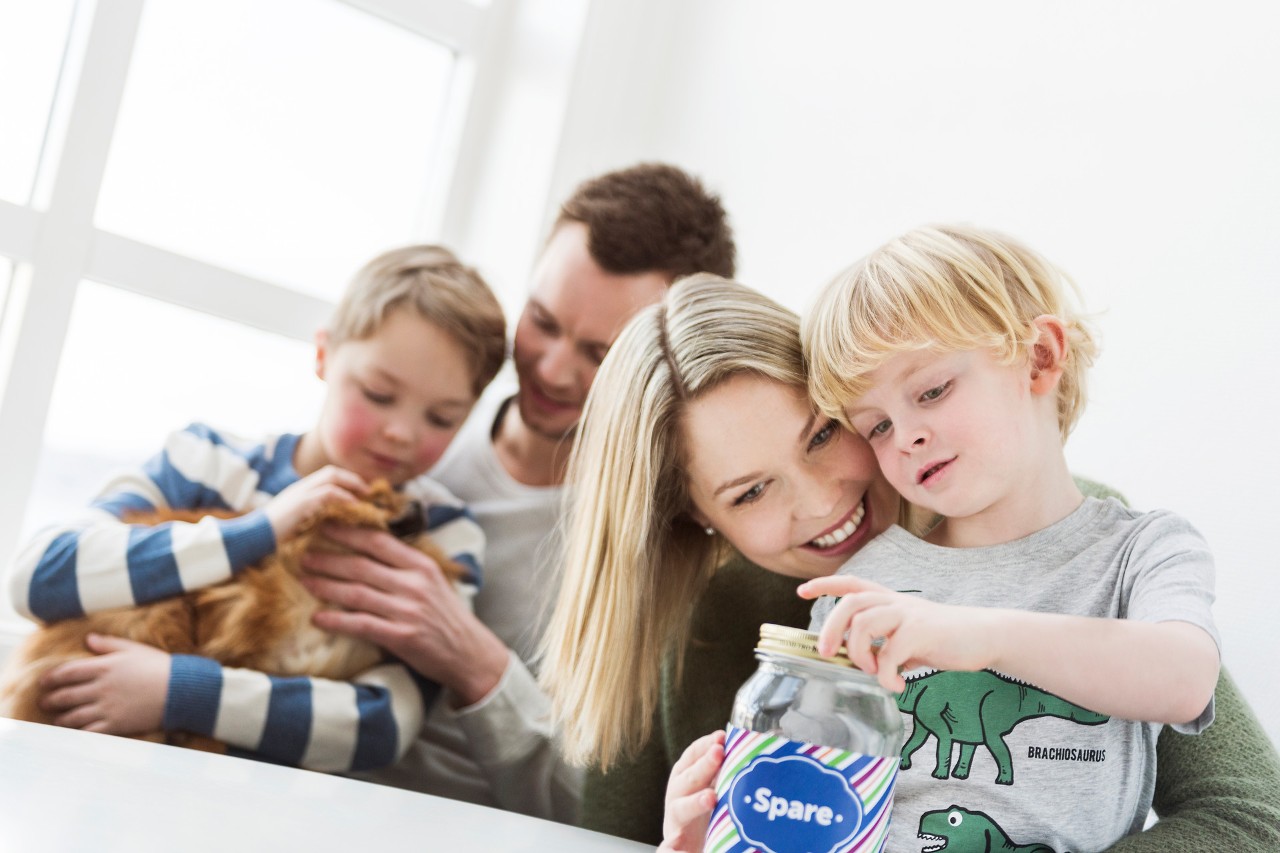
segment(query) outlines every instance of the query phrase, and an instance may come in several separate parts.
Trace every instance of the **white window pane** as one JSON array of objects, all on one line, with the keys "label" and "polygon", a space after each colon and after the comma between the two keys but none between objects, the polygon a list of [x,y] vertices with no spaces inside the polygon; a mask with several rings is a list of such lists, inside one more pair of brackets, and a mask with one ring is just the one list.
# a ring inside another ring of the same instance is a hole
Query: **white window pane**
[{"label": "white window pane", "polygon": [[246,438],[309,430],[318,414],[324,387],[314,374],[314,351],[312,346],[89,281],[79,286],[66,343],[56,378],[38,473],[25,522],[25,535],[85,505],[116,469],[139,465],[160,449],[167,433],[198,420]]},{"label": "white window pane", "polygon": [[434,144],[441,124],[454,56],[447,48],[332,0],[188,0],[146,4],[96,216],[100,228],[335,300],[349,272],[386,248],[420,239],[416,226],[426,203]]},{"label": "white window pane", "polygon": [[13,269],[12,261],[6,257],[0,256],[0,329],[3,328],[3,319],[7,306],[7,298],[12,277]]},{"label": "white window pane", "polygon": [[19,204],[27,204],[33,184],[65,46],[67,42],[74,0],[0,0],[0,156],[0,198]]}]

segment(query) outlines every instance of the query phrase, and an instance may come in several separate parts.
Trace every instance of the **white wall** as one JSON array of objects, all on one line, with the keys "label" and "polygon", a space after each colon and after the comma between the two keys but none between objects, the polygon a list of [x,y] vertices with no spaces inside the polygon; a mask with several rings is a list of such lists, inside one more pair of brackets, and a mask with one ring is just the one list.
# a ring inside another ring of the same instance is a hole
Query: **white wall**
[{"label": "white wall", "polygon": [[699,173],[724,196],[740,239],[740,279],[801,310],[832,274],[896,232],[930,221],[965,221],[1004,229],[1026,240],[1072,274],[1098,318],[1104,343],[1084,421],[1067,446],[1072,468],[1122,489],[1139,508],[1167,507],[1188,516],[1210,540],[1219,561],[1217,618],[1224,634],[1225,659],[1275,742],[1280,742],[1280,687],[1275,660],[1280,567],[1269,532],[1280,516],[1275,367],[1280,357],[1272,326],[1280,316],[1280,53],[1273,49],[1279,14],[1260,3],[1181,6],[1158,2],[1035,4],[1018,2],[780,3],[761,0],[594,0],[552,187],[559,195],[582,176],[639,159],[669,159]]}]

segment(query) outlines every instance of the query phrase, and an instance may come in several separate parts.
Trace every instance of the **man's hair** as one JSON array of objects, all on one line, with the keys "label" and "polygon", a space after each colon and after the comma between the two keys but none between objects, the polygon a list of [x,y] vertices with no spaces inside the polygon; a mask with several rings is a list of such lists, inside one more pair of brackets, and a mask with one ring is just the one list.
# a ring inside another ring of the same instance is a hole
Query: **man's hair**
[{"label": "man's hair", "polygon": [[996,232],[963,226],[928,226],[895,238],[846,270],[827,286],[802,325],[810,393],[821,412],[847,424],[843,409],[868,391],[870,372],[896,353],[925,350],[945,352],[991,348],[1001,363],[1009,364],[1030,357],[1039,332],[1033,321],[1041,315],[1055,315],[1065,324],[1068,345],[1057,397],[1058,423],[1064,440],[1082,412],[1085,401],[1085,373],[1098,353],[1094,336],[1068,297],[1073,287],[1065,275],[1021,243]]},{"label": "man's hair", "polygon": [[369,261],[351,280],[336,308],[329,327],[329,344],[335,348],[345,341],[367,339],[376,333],[391,312],[402,307],[410,309],[454,338],[468,354],[472,369],[472,391],[478,397],[502,365],[506,352],[505,319],[500,305],[490,288],[474,269],[465,265],[448,249],[432,245],[413,245],[386,252]]},{"label": "man's hair", "polygon": [[658,271],[671,280],[704,271],[731,278],[735,270],[735,247],[725,211],[718,197],[708,191],[698,179],[674,166],[658,163],[644,163],[592,178],[579,185],[561,207],[555,226],[578,221],[588,226],[588,250],[597,264],[609,273],[624,275]]}]

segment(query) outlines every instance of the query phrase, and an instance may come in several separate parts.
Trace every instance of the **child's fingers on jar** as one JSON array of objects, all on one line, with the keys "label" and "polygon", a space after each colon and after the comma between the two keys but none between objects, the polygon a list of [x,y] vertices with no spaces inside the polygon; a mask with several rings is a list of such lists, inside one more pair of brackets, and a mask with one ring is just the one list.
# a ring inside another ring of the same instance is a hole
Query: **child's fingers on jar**
[{"label": "child's fingers on jar", "polygon": [[896,639],[891,637],[882,642],[877,655],[879,668],[878,677],[880,684],[888,690],[897,693],[905,689],[905,681],[901,675],[901,671],[920,665],[909,648],[909,644],[903,639]]},{"label": "child's fingers on jar", "polygon": [[849,624],[849,618],[833,611],[824,624],[819,633],[817,644],[817,650],[820,655],[826,657],[831,657],[835,656],[840,646],[844,641],[844,636]]},{"label": "child's fingers on jar", "polygon": [[883,591],[887,588],[875,582],[851,575],[830,575],[809,580],[799,586],[796,592],[803,598],[815,598],[826,595],[833,596],[842,596],[860,592],[875,591]]},{"label": "child's fingers on jar", "polygon": [[819,633],[817,648],[819,654],[828,657],[836,655],[841,644],[845,642],[845,637],[856,615],[865,607],[868,600],[867,594],[851,593],[840,598],[832,609]]},{"label": "child's fingers on jar", "polygon": [[846,644],[850,660],[863,671],[870,673],[877,673],[883,665],[882,650],[887,638],[894,634],[901,626],[901,612],[887,600],[858,613],[851,624],[847,637]]}]

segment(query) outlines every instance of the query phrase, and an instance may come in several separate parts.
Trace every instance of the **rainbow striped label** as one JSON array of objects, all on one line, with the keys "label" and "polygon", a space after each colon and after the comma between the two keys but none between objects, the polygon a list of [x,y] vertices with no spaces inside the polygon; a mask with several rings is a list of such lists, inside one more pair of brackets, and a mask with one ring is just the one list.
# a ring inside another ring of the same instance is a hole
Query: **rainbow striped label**
[{"label": "rainbow striped label", "polygon": [[718,801],[711,820],[703,853],[793,853],[881,853],[888,834],[893,791],[899,763],[898,757],[871,756],[749,731],[728,726],[725,760],[716,781]]}]

